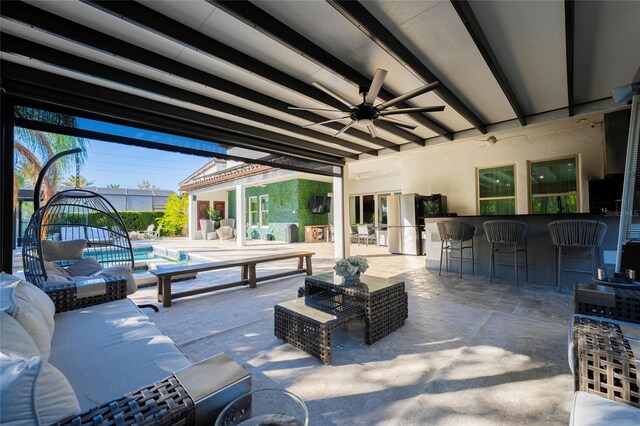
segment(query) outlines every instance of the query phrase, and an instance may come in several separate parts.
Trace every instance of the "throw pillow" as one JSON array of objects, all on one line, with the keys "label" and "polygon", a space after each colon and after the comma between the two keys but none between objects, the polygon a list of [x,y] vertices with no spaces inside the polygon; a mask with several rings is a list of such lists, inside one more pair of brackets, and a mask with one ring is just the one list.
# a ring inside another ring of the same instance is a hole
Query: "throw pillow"
[{"label": "throw pillow", "polygon": [[51,348],[52,331],[39,308],[31,300],[33,293],[26,285],[25,281],[21,280],[10,284],[4,283],[0,286],[0,308],[19,322],[25,330],[32,338],[36,344],[43,359],[48,360]]},{"label": "throw pillow", "polygon": [[96,259],[89,257],[80,260],[74,264],[67,267],[66,270],[71,276],[90,276],[94,274],[103,270],[102,266]]},{"label": "throw pillow", "polygon": [[58,265],[54,262],[46,261],[42,262],[44,263],[45,271],[47,275],[47,277],[54,276],[58,276],[66,277],[70,276],[66,269]]},{"label": "throw pillow", "polygon": [[0,352],[6,355],[16,355],[28,358],[36,356],[41,356],[40,352],[35,343],[18,321],[14,319],[11,315],[3,311],[0,311]]},{"label": "throw pillow", "polygon": [[87,239],[77,239],[79,240],[60,241],[42,240],[41,244],[42,246],[42,252],[43,260],[47,261],[66,260],[79,260],[83,258],[82,253],[87,243]]},{"label": "throw pillow", "polygon": [[47,363],[39,357],[24,358],[19,356],[0,353],[0,423],[14,426],[41,425],[49,425],[78,413],[80,408],[77,398],[70,384],[64,375],[52,365]]},{"label": "throw pillow", "polygon": [[123,276],[127,279],[127,294],[134,294],[137,290],[137,285],[133,276],[131,267],[122,265],[106,268],[93,276],[104,276],[106,277]]}]

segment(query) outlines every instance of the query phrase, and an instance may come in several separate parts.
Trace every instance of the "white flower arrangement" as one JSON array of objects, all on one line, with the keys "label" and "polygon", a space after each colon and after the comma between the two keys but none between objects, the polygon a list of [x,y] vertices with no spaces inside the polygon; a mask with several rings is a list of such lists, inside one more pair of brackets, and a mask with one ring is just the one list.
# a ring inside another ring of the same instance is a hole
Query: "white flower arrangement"
[{"label": "white flower arrangement", "polygon": [[333,268],[338,276],[349,277],[353,277],[365,272],[369,267],[367,259],[362,256],[352,256],[345,259],[339,260]]}]

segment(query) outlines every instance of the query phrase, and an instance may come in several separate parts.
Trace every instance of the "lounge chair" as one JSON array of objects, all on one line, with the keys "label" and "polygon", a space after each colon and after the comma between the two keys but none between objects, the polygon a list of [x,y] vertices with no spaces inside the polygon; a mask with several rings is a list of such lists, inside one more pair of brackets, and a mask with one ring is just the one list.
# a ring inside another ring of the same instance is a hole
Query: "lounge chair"
[{"label": "lounge chair", "polygon": [[144,237],[146,238],[153,239],[157,239],[161,238],[160,236],[161,228],[162,230],[162,225],[158,226],[154,232],[153,227],[153,225],[150,225],[147,231],[145,232]]}]

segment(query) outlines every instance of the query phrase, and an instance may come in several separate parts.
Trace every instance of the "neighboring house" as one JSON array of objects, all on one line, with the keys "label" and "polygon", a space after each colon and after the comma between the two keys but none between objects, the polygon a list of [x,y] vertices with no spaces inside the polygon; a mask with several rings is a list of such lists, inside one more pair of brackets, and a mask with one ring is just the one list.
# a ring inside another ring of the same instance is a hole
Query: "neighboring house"
[{"label": "neighboring house", "polygon": [[189,226],[189,239],[202,239],[199,219],[207,218],[206,209],[211,207],[217,210],[222,217],[238,219],[236,213],[236,187],[241,184],[245,189],[245,198],[246,214],[243,219],[247,229],[247,238],[256,239],[271,239],[281,241],[285,241],[285,227],[294,224],[298,226],[298,241],[304,241],[304,227],[312,225],[326,225],[332,222],[331,213],[313,213],[310,209],[310,201],[315,197],[330,197],[332,189],[332,178],[298,172],[279,169],[263,165],[213,159],[180,183],[180,190],[190,195],[195,208],[190,209]]}]

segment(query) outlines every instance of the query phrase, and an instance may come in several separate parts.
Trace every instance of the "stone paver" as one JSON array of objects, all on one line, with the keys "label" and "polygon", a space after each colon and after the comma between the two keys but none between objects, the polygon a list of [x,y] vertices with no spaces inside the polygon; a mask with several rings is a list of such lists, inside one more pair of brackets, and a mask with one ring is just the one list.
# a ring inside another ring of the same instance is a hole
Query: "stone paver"
[{"label": "stone paver", "polygon": [[[362,322],[356,322],[334,333],[332,365],[326,366],[304,352],[282,342],[273,336],[273,305],[296,297],[296,289],[305,282],[302,276],[261,283],[257,289],[238,288],[176,300],[173,306],[148,315],[194,362],[223,351],[252,372],[254,389],[271,387],[288,389],[307,401],[312,425],[539,424],[567,424],[574,383],[566,362],[566,334],[572,305],[571,295],[556,293],[555,288],[521,283],[519,287],[502,279],[489,283],[484,277],[464,276],[461,280],[454,272],[439,274],[424,269],[424,257],[387,255],[384,248],[353,246],[353,252],[367,255],[371,263],[370,274],[405,279],[409,296],[409,318],[404,327],[370,347],[364,344]],[[314,249],[314,272],[328,272],[334,263],[332,246],[328,244],[302,244],[288,245],[271,242],[256,242],[244,249],[236,248],[233,242],[187,242],[183,240],[165,240],[156,244],[193,250],[198,256],[212,260],[287,250]],[[236,270],[201,274],[196,280],[179,283],[176,287],[203,285],[237,276]],[[133,297],[137,303],[155,302],[155,287],[140,289]],[[276,270],[284,266],[274,264],[269,267]]]}]

